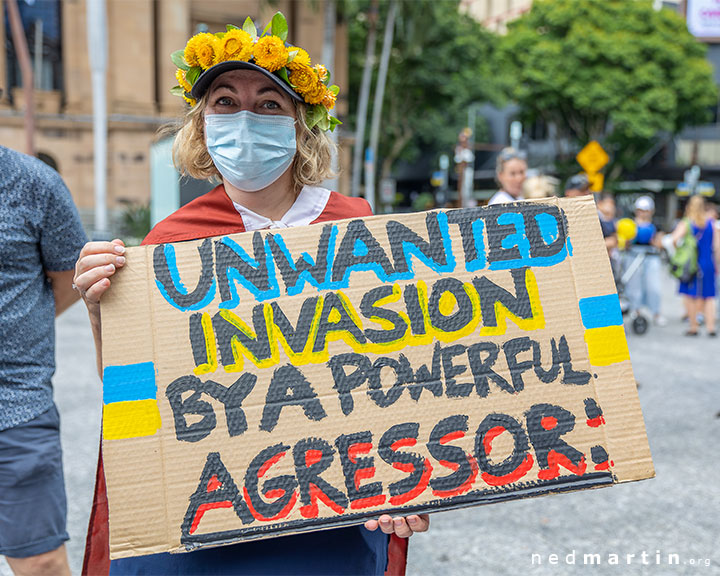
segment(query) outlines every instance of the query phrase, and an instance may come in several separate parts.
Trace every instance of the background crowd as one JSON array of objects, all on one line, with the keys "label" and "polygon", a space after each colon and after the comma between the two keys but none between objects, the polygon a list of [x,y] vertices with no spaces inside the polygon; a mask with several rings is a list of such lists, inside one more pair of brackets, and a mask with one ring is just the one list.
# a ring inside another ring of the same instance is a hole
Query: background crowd
[{"label": "background crowd", "polygon": [[[607,248],[617,286],[634,331],[642,333],[647,329],[648,319],[657,325],[664,326],[667,322],[662,310],[661,291],[663,282],[677,282],[677,289],[684,299],[683,320],[689,325],[683,334],[691,337],[699,335],[699,325],[704,323],[708,337],[716,337],[717,291],[717,272],[720,266],[720,224],[717,205],[696,194],[688,196],[672,230],[663,231],[655,221],[655,202],[651,193],[636,194],[631,213],[623,213],[617,207],[614,195],[608,192],[592,193],[587,175],[581,173],[568,177],[561,195],[570,198],[593,195],[597,206],[601,229]],[[499,188],[489,201],[490,205],[508,202],[545,198],[559,195],[554,178],[531,172],[528,167],[526,154],[520,150],[505,148],[497,155],[496,176]],[[680,260],[683,269],[678,269]]]}]

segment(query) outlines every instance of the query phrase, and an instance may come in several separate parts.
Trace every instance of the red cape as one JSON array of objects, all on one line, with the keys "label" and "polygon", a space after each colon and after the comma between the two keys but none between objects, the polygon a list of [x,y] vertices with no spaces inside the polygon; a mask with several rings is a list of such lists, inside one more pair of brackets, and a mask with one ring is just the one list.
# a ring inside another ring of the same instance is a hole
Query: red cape
[{"label": "red cape", "polygon": [[[219,185],[211,191],[187,204],[156,225],[144,239],[142,245],[170,243],[245,232],[242,218],[225,192],[223,185]],[[102,454],[100,450],[96,475],[94,498],[90,517],[82,572],[83,576],[107,576],[110,567],[109,548],[108,509]],[[347,197],[332,191],[322,214],[310,224],[373,215],[365,199]],[[387,576],[405,576],[407,558],[408,540],[392,535],[389,543]]]}]

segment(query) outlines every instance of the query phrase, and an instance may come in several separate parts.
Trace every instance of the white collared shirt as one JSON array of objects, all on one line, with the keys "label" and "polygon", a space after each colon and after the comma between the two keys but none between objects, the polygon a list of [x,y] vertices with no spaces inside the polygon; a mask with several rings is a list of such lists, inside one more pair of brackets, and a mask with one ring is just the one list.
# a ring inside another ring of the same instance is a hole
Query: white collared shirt
[{"label": "white collared shirt", "polygon": [[291,207],[280,220],[275,221],[258,214],[233,201],[234,207],[241,216],[246,231],[284,228],[307,225],[318,218],[325,208],[330,197],[331,191],[325,188],[310,186],[304,186]]},{"label": "white collared shirt", "polygon": [[498,190],[493,196],[488,203],[488,205],[492,205],[499,204],[517,202],[525,200],[522,196],[516,198],[512,196],[504,190]]}]

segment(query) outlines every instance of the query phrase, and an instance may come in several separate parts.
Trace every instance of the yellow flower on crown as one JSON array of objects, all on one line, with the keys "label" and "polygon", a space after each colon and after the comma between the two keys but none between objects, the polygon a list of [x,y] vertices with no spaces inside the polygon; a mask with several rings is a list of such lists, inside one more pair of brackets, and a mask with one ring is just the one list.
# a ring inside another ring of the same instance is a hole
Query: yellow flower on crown
[{"label": "yellow flower on crown", "polygon": [[219,52],[218,39],[214,34],[206,33],[199,33],[192,37],[187,43],[184,52],[184,57],[185,61],[189,66],[194,67],[199,66],[204,69],[211,67],[214,63],[216,58],[216,53]]},{"label": "yellow flower on crown", "polygon": [[311,60],[309,55],[304,49],[296,47],[291,47],[287,50],[290,52],[293,51],[297,51],[297,53],[292,61],[287,65],[288,69],[292,70],[301,66],[305,66],[309,67],[311,64]]},{"label": "yellow flower on crown", "polygon": [[254,52],[255,63],[270,72],[274,72],[286,65],[288,57],[288,51],[283,42],[278,36],[264,36],[259,39],[255,45]]},{"label": "yellow flower on crown", "polygon": [[178,82],[179,86],[181,86],[185,91],[189,93],[192,89],[192,85],[186,80],[185,72],[181,69],[176,69],[176,78]]},{"label": "yellow flower on crown", "polygon": [[328,71],[326,67],[321,64],[316,64],[313,68],[317,74],[320,80],[324,82],[328,77]]},{"label": "yellow flower on crown", "polygon": [[[242,29],[228,24],[226,32],[214,34],[208,33],[199,33],[190,38],[183,49],[172,53],[171,58],[176,67],[176,77],[179,87],[172,88],[172,93],[183,98],[190,106],[196,106],[198,101],[190,95],[198,78],[203,76],[207,70],[220,63],[230,61],[252,62],[270,73],[280,72],[276,81],[289,83],[290,87],[311,109],[309,126],[321,130],[332,130],[341,122],[328,114],[336,106],[338,86],[328,89],[330,75],[326,67],[320,64],[312,66],[310,57],[306,50],[295,46],[287,48],[285,44],[288,28],[285,18],[281,12],[277,12],[261,37],[256,37],[257,25],[248,17]],[[290,63],[290,51],[293,55]]]},{"label": "yellow flower on crown", "polygon": [[307,103],[313,105],[321,103],[325,97],[327,90],[326,86],[315,76],[316,80],[315,84],[309,91],[304,94],[304,98]]},{"label": "yellow flower on crown", "polygon": [[328,90],[327,89],[321,103],[327,110],[331,110],[335,107],[337,97],[332,91]]},{"label": "yellow flower on crown", "polygon": [[223,61],[230,60],[234,60],[247,61],[251,58],[253,49],[253,39],[248,33],[240,29],[230,29],[220,41],[223,51],[224,58]]},{"label": "yellow flower on crown", "polygon": [[310,66],[298,65],[289,71],[289,78],[295,89],[299,94],[303,95],[313,90],[318,80],[316,75]]}]

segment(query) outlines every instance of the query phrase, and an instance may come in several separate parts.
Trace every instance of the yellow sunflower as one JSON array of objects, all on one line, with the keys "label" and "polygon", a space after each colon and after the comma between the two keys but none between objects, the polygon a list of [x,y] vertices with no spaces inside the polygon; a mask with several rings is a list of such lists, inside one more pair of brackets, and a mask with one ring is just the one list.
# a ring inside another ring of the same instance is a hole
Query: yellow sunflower
[{"label": "yellow sunflower", "polygon": [[[212,63],[215,57],[215,53],[212,48],[218,39],[213,34],[207,33],[200,33],[195,35],[188,41],[184,50],[184,58],[188,65],[192,67],[200,66],[207,69]],[[211,53],[208,58],[208,47]]]},{"label": "yellow sunflower", "polygon": [[182,69],[176,69],[176,78],[178,82],[179,86],[181,86],[186,92],[190,92],[193,86],[187,81],[185,73]]},{"label": "yellow sunflower", "polygon": [[253,47],[253,39],[248,33],[240,29],[230,29],[220,41],[225,60],[235,60],[248,61],[252,55]]},{"label": "yellow sunflower", "polygon": [[320,104],[324,99],[328,91],[325,85],[313,74],[315,77],[315,85],[303,95],[305,100],[308,104]]},{"label": "yellow sunflower", "polygon": [[328,72],[326,67],[321,64],[316,64],[313,68],[317,74],[320,79],[320,80],[324,82],[327,78],[328,76]]},{"label": "yellow sunflower", "polygon": [[255,63],[259,66],[271,72],[273,72],[285,66],[288,58],[288,51],[281,39],[276,36],[264,36],[258,40],[255,45],[254,52]]},{"label": "yellow sunflower", "polygon": [[332,91],[327,90],[321,102],[321,103],[327,110],[331,110],[335,107],[337,97]]},{"label": "yellow sunflower", "polygon": [[216,64],[223,61],[223,55],[224,55],[220,41],[215,35],[209,34],[209,37],[205,43],[199,45],[197,50],[198,60],[202,69],[207,69]]},{"label": "yellow sunflower", "polygon": [[183,99],[192,107],[194,107],[195,106],[197,102],[194,98],[183,95]]},{"label": "yellow sunflower", "polygon": [[311,64],[311,60],[309,55],[304,49],[296,47],[290,47],[287,51],[292,51],[297,50],[297,53],[292,61],[288,64],[288,68],[291,70],[300,66],[305,66],[309,67]]},{"label": "yellow sunflower", "polygon": [[301,94],[305,94],[313,89],[317,83],[317,77],[313,70],[308,66],[298,65],[290,69],[289,80],[295,87],[296,91]]}]

